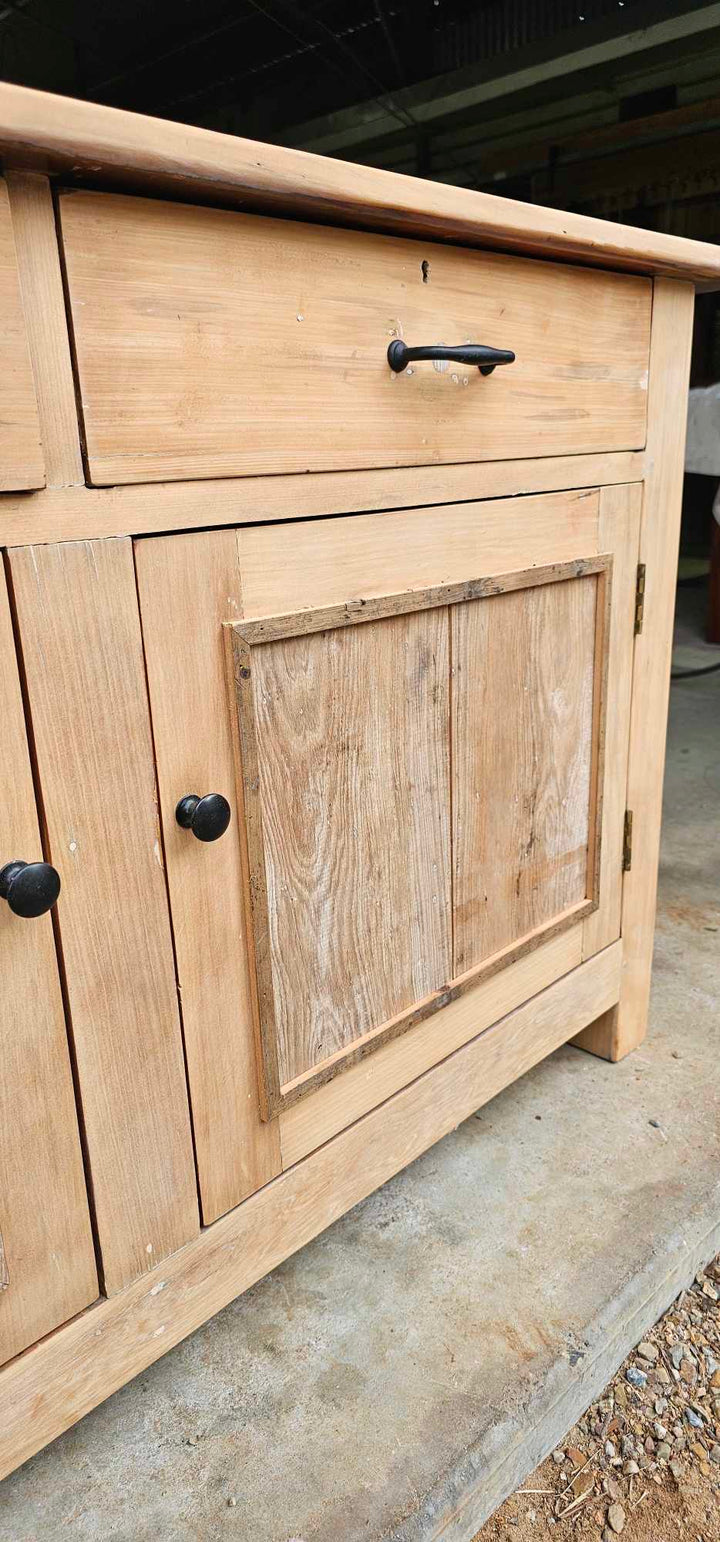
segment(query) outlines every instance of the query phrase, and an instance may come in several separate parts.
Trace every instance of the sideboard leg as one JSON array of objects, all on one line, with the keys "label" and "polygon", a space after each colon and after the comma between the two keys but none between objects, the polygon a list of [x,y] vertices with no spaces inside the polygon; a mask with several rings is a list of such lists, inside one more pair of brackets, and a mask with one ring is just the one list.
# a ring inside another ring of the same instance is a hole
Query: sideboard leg
[{"label": "sideboard leg", "polygon": [[682,489],[686,414],[694,298],[693,287],[682,281],[657,279],[654,286],[650,357],[647,446],[648,468],[644,489],[639,558],[646,568],[643,627],[635,642],[627,797],[627,808],[633,812],[632,860],[623,882],[622,923],[623,959],[620,1001],[573,1041],[582,1048],[615,1062],[642,1043],[647,1027],[656,903],[665,743],[656,726],[666,719],[668,701]]}]

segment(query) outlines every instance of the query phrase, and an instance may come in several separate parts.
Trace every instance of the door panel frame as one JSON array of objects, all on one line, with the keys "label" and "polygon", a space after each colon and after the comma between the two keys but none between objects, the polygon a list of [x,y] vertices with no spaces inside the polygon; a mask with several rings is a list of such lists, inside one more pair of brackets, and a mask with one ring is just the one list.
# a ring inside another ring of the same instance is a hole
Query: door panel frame
[{"label": "door panel frame", "polygon": [[[588,917],[599,905],[604,750],[613,557],[607,553],[374,597],[352,599],[343,603],[252,620],[226,622],[231,647],[240,752],[239,763],[246,842],[246,902],[254,979],[253,1004],[257,1039],[262,1113],[270,1121],[394,1038],[407,1032],[546,940]],[[270,950],[270,929],[255,701],[253,650],[265,644],[437,608],[442,608],[588,576],[597,577],[593,698],[592,754],[587,897],[456,977],[289,1082],[281,1084],[274,983]]]}]

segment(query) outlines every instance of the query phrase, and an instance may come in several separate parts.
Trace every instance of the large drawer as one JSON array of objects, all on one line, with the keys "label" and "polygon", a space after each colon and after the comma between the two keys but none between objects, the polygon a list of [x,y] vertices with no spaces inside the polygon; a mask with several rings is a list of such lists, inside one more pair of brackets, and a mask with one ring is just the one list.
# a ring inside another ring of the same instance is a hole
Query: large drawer
[{"label": "large drawer", "polygon": [[[647,279],[452,247],[104,193],[70,192],[61,197],[61,216],[90,478],[96,484],[459,462],[640,448],[645,441],[651,286]],[[516,361],[485,378],[476,367],[426,361],[394,374],[387,362],[388,343],[399,336],[410,346],[478,342],[515,351]]]}]

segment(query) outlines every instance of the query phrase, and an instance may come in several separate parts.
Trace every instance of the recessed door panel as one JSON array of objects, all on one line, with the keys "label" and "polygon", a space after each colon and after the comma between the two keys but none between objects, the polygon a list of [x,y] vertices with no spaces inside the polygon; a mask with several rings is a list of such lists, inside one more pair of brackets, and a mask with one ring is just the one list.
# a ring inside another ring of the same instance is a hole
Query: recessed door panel
[{"label": "recessed door panel", "polygon": [[384,1042],[432,1014],[512,951],[514,958],[557,928],[576,922],[597,904],[597,841],[602,773],[600,766],[612,556],[599,556],[232,625],[258,1025],[266,1108],[270,1114],[297,1101]]},{"label": "recessed door panel", "polygon": [[603,658],[603,614],[606,572],[531,587],[452,608],[453,846],[454,968],[460,975],[594,895],[592,823],[599,804],[592,783],[595,744],[594,713],[600,711]]}]

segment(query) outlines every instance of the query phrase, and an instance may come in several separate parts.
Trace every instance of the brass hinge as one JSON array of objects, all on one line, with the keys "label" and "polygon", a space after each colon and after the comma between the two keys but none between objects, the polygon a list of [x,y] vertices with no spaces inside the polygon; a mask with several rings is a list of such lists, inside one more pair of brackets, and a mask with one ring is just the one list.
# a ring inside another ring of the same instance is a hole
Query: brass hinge
[{"label": "brass hinge", "polygon": [[626,810],[624,819],[622,867],[623,872],[629,871],[632,864],[633,815],[632,810]]},{"label": "brass hinge", "polygon": [[638,635],[642,632],[644,617],[645,585],[646,581],[646,564],[638,564],[637,571],[635,604],[634,623],[634,636]]}]

